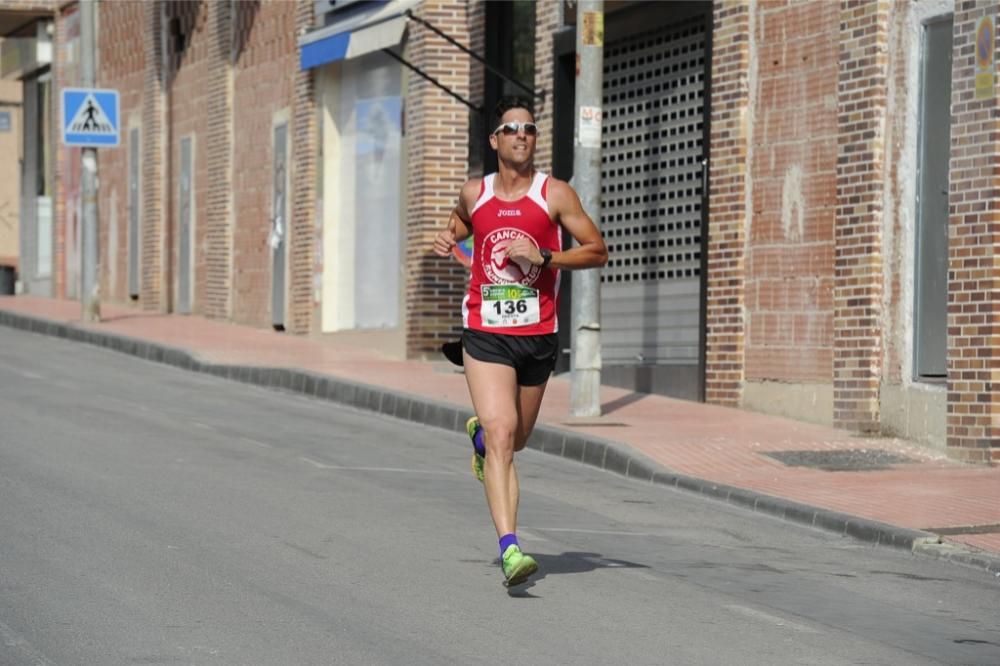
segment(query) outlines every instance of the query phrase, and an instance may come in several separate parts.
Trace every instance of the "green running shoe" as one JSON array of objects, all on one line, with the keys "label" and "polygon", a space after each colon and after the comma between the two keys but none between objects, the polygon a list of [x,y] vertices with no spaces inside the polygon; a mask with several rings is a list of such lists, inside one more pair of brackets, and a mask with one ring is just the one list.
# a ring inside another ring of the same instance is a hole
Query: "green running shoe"
[{"label": "green running shoe", "polygon": [[478,454],[475,449],[475,436],[477,432],[481,427],[477,416],[472,416],[467,420],[466,427],[468,435],[473,442],[473,447],[474,453],[471,462],[472,471],[481,484],[484,480],[484,457]]},{"label": "green running shoe", "polygon": [[521,552],[520,548],[516,545],[511,545],[505,551],[502,557],[502,569],[506,578],[504,585],[507,587],[513,587],[524,583],[533,574],[538,570],[538,564],[532,557]]}]

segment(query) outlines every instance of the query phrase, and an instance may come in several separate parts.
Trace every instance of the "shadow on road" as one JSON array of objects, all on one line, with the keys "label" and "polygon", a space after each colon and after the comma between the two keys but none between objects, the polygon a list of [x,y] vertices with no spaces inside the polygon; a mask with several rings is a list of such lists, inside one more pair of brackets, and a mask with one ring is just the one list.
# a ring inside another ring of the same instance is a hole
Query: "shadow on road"
[{"label": "shadow on road", "polygon": [[603,557],[600,553],[588,552],[565,552],[557,555],[536,553],[531,553],[539,565],[539,571],[528,583],[508,590],[508,595],[512,597],[527,598],[538,598],[528,592],[532,587],[550,575],[572,574],[583,573],[605,568],[648,568],[647,566],[633,562]]}]

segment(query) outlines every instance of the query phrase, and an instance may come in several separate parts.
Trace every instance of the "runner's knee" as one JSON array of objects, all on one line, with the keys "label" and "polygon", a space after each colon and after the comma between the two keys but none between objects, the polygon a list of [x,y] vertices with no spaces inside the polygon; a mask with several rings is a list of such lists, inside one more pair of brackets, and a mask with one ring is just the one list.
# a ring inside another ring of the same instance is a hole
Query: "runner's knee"
[{"label": "runner's knee", "polygon": [[513,451],[516,441],[516,422],[510,422],[506,419],[496,419],[492,420],[481,420],[481,424],[486,433],[485,444],[488,451],[496,450],[501,452],[506,451]]}]

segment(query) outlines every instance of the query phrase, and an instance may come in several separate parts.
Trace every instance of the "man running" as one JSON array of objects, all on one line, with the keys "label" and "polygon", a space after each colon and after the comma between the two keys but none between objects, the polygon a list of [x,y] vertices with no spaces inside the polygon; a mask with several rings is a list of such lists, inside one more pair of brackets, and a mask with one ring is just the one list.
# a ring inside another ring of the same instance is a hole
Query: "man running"
[{"label": "man running", "polygon": [[[503,98],[496,107],[496,127],[489,140],[498,157],[498,172],[466,182],[445,229],[434,239],[434,252],[447,257],[456,244],[475,233],[469,289],[463,301],[463,363],[475,414],[466,425],[473,444],[473,471],[484,485],[488,506],[498,535],[501,563],[507,587],[523,583],[539,568],[535,560],[521,551],[516,535],[519,485],[513,458],[525,446],[537,418],[545,388],[557,358],[559,271],[600,267],[607,262],[607,248],[596,226],[585,212],[575,191],[566,183],[535,170],[533,162],[538,130],[530,103],[522,98]],[[567,230],[579,245],[562,252],[562,229]]]}]

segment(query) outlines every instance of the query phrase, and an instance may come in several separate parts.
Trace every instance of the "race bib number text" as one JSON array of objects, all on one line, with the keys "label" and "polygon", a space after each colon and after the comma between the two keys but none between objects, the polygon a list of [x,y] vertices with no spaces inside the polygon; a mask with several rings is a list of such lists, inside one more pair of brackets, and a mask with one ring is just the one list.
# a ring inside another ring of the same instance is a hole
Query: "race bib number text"
[{"label": "race bib number text", "polygon": [[540,317],[538,290],[520,285],[485,285],[481,287],[482,301],[480,312],[483,326],[490,327],[512,327],[525,326],[539,323]]}]

